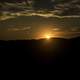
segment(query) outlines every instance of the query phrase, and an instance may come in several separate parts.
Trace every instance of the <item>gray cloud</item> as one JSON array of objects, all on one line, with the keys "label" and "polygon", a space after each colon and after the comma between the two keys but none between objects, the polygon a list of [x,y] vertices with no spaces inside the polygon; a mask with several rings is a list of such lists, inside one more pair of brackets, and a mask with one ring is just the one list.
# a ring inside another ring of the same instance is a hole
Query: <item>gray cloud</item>
[{"label": "gray cloud", "polygon": [[[53,12],[48,13],[46,12],[48,14],[41,14],[41,11],[40,13],[32,12],[34,11],[33,8],[29,10],[24,2],[20,3],[5,3],[5,6],[4,4],[0,4],[1,8],[0,6],[0,12],[4,11],[11,12],[8,14],[13,15],[17,15],[18,16],[23,15],[23,12],[25,16],[26,14],[29,15],[29,14],[32,15],[37,15],[45,17],[51,17],[55,15],[56,17],[65,16],[72,16],[72,15],[76,16],[76,15],[80,16],[80,0],[71,0],[69,1],[61,0],[57,1],[59,0],[54,0],[52,1],[56,1],[59,3],[55,4],[54,3],[54,7]],[[61,2],[63,1],[64,3]],[[3,18],[2,20],[4,20]]]},{"label": "gray cloud", "polygon": [[73,15],[61,16],[56,14],[56,13],[61,14],[61,12],[57,10],[56,11],[52,11],[48,13],[43,13],[46,11],[38,12],[40,13],[36,12],[28,12],[26,11],[14,13],[7,12],[3,13],[4,14],[0,16],[0,21],[9,19],[14,18],[21,16],[40,16],[46,18],[52,17],[61,18],[80,18],[80,15]]},{"label": "gray cloud", "polygon": [[60,4],[62,3],[56,5],[55,8],[55,10],[59,10],[55,13],[58,15],[63,15],[61,16],[66,15],[66,16],[69,15],[80,15],[80,0],[71,0],[71,1],[64,3]]},{"label": "gray cloud", "polygon": [[29,27],[25,27],[19,28],[21,27],[16,28],[18,27],[14,28],[16,27],[10,28],[8,28],[8,31],[27,31],[31,29],[31,27],[27,26]]}]

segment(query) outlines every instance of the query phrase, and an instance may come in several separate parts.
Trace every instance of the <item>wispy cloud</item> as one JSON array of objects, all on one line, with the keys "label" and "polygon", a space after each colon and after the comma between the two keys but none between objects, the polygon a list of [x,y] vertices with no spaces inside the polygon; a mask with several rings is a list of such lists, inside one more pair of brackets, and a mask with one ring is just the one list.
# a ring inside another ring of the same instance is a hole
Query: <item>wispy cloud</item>
[{"label": "wispy cloud", "polygon": [[8,31],[26,31],[31,29],[31,27],[29,27],[17,28],[13,27],[15,28],[8,28]]},{"label": "wispy cloud", "polygon": [[1,17],[0,15],[0,21],[5,20],[12,18],[15,18],[19,16],[40,16],[46,18],[52,17],[61,18],[80,18],[80,15],[73,15],[61,16],[55,14],[55,11],[54,11],[47,13],[44,14],[43,12],[45,11],[41,12],[43,13],[32,12],[28,12],[27,11],[23,12],[11,13],[9,11],[8,15],[7,13],[2,15]]},{"label": "wispy cloud", "polygon": [[7,20],[7,19],[16,18],[15,16],[11,16],[4,15],[0,16],[0,21]]},{"label": "wispy cloud", "polygon": [[59,28],[53,28],[52,31],[61,31],[61,29]]},{"label": "wispy cloud", "polygon": [[73,0],[63,3],[58,4],[55,6],[55,10],[58,10],[56,14],[58,15],[62,15],[63,16],[64,15],[66,16],[70,15],[68,16],[73,15],[79,15],[80,17],[80,0]]},{"label": "wispy cloud", "polygon": [[[3,4],[1,4],[3,10],[1,11],[5,11],[6,10],[10,12],[14,12],[9,14],[13,16],[15,15],[20,16],[22,15],[27,16],[32,16],[36,15],[44,17],[57,17],[61,18],[60,14],[61,15],[63,16],[63,15],[67,16],[72,17],[71,15],[79,15],[78,18],[80,15],[80,0],[72,0],[68,1],[64,0],[58,0],[60,1],[57,0],[58,3],[56,5],[55,3],[53,4],[54,6],[53,12],[48,13],[44,14],[41,14],[41,11],[40,13],[36,13],[33,9],[33,6],[30,10],[26,8],[27,6],[25,2],[15,4],[13,3],[5,3],[5,5]],[[56,2],[56,0],[51,0],[54,2]],[[61,2],[65,1],[64,2],[64,3]],[[31,3],[30,0],[29,2]],[[4,20],[3,18],[2,20]]]}]

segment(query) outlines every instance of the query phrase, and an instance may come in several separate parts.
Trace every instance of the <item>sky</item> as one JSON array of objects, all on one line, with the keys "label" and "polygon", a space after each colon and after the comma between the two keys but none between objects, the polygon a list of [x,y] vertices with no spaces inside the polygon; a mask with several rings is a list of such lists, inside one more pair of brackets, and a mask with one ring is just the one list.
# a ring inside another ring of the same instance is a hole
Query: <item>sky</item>
[{"label": "sky", "polygon": [[[62,2],[66,0],[54,0],[57,1],[57,4],[54,4],[53,9],[54,10],[49,10],[49,9],[47,10],[45,6],[45,8],[41,7],[40,10],[38,7],[38,10],[34,10],[33,6],[32,5],[31,7],[31,3],[29,3],[30,5],[28,5],[27,8],[25,2],[21,3],[11,3],[13,2],[7,3],[11,0],[3,0],[5,1],[9,1],[4,3],[6,4],[4,4],[0,2],[0,7],[1,5],[0,10],[0,40],[9,40],[26,39],[35,39],[46,38],[46,36],[54,37],[69,38],[77,36],[80,36],[80,10],[79,12],[80,7],[79,0],[69,0],[69,2]],[[45,3],[46,5],[49,3]]]}]

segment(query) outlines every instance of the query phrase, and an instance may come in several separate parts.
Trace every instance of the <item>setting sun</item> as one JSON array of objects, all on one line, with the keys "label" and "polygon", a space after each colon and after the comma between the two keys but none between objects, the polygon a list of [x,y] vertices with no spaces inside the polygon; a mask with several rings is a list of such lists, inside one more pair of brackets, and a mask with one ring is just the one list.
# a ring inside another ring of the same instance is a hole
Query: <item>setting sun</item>
[{"label": "setting sun", "polygon": [[50,39],[52,37],[50,35],[46,35],[45,37],[46,39]]},{"label": "setting sun", "polygon": [[50,40],[52,38],[60,36],[64,34],[63,32],[58,31],[54,31],[51,29],[45,28],[41,30],[40,28],[37,34],[36,32],[37,37],[36,35],[36,39],[43,39]]}]

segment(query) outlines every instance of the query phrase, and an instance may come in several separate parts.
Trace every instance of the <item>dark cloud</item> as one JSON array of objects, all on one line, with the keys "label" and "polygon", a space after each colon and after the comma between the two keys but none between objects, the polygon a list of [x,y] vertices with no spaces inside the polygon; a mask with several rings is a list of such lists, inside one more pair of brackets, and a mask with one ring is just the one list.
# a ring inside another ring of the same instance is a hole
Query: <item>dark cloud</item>
[{"label": "dark cloud", "polygon": [[18,4],[11,6],[13,5],[4,4],[0,3],[0,10],[4,11],[5,10],[12,11],[13,12],[17,12],[27,10],[28,7],[29,9],[31,5],[32,6],[34,7],[31,7],[32,9],[41,10],[39,9],[44,10],[45,9],[55,11],[55,14],[58,15],[64,16],[71,15],[80,15],[80,0],[32,0],[34,4],[28,2],[31,0],[0,0],[0,2],[6,2],[4,1],[11,2],[25,2],[25,4],[22,3],[22,5],[20,4],[19,6]]},{"label": "dark cloud", "polygon": [[61,16],[68,15],[80,15],[80,0],[70,0],[69,2],[61,3],[57,4],[55,8],[57,11],[57,13],[55,14],[59,15],[63,15]]}]

